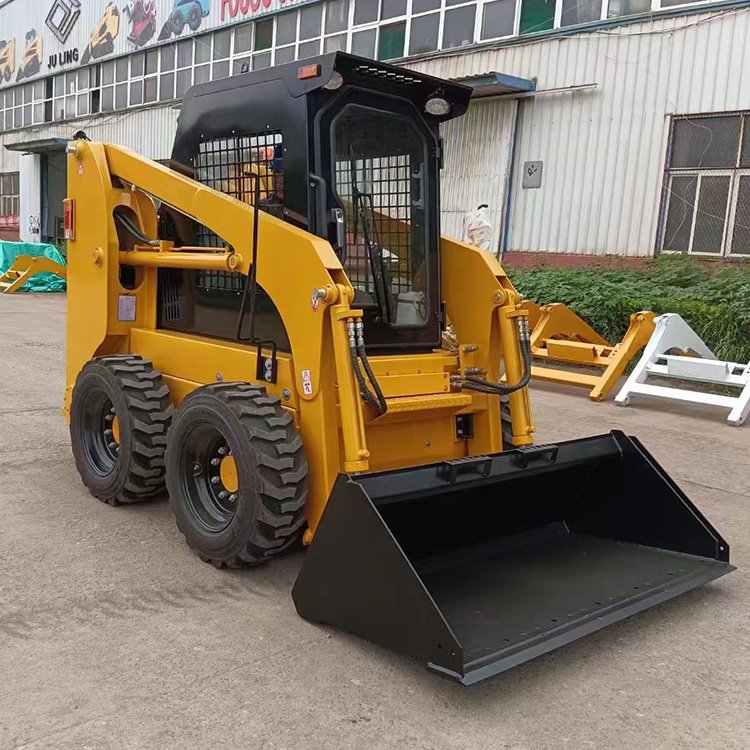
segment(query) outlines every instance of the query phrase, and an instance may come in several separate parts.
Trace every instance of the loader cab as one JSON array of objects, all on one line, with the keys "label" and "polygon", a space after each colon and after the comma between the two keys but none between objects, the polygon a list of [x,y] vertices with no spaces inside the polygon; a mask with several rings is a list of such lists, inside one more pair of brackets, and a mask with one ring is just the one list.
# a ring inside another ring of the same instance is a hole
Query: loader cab
[{"label": "loader cab", "polygon": [[[330,241],[355,290],[354,306],[364,310],[367,348],[372,352],[427,351],[440,345],[442,323],[439,268],[439,175],[441,156],[439,123],[465,113],[471,89],[399,68],[338,52],[194,87],[187,94],[180,117],[171,165],[201,182],[252,205],[258,196],[259,208]],[[164,272],[161,299],[172,302],[172,321],[161,304],[163,326],[231,339],[244,278],[230,274],[182,272],[182,279]],[[282,350],[289,346],[282,322],[269,298],[260,299],[257,321],[261,337],[275,340]],[[178,243],[222,245],[220,238],[184,219],[173,223],[172,233]],[[182,308],[174,305],[175,294],[181,298]]]}]

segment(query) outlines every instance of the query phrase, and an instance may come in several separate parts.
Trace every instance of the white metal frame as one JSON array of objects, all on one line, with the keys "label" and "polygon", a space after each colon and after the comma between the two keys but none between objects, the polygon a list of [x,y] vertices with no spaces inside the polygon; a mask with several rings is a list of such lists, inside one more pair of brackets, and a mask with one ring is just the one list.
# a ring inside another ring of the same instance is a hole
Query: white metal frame
[{"label": "white metal frame", "polygon": [[[641,358],[615,399],[616,404],[623,406],[630,405],[633,395],[641,395],[684,403],[705,405],[729,410],[728,423],[740,427],[750,414],[750,363],[743,364],[718,360],[694,330],[678,314],[666,314],[655,318],[655,330],[645,348]],[[681,384],[690,381],[728,386],[739,390],[739,396],[721,395],[689,388]],[[655,385],[647,382],[650,376],[675,379],[680,382],[674,386]],[[670,354],[674,349],[686,354]]]}]

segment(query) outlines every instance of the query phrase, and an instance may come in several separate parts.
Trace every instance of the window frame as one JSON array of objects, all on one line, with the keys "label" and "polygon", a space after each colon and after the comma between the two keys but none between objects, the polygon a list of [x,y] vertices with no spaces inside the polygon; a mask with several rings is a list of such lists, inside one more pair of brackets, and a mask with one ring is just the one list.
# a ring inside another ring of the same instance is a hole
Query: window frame
[{"label": "window frame", "polygon": [[[750,163],[742,166],[742,153],[746,139],[750,139],[750,109],[738,111],[672,115],[669,119],[669,134],[664,172],[663,193],[660,210],[656,248],[657,254],[684,254],[697,257],[721,259],[726,258],[750,258],[750,253],[733,253],[732,249],[740,183],[743,177],[750,178]],[[740,120],[739,138],[733,166],[709,167],[673,167],[672,163],[674,155],[676,126],[678,122],[707,120],[734,116]],[[709,177],[720,177],[728,176],[729,180],[722,238],[718,252],[702,252],[693,250],[695,231],[698,220],[698,208],[703,179]],[[690,234],[686,250],[675,250],[665,249],[666,229],[673,195],[671,186],[675,177],[693,177],[697,177],[695,193],[693,201]]]}]

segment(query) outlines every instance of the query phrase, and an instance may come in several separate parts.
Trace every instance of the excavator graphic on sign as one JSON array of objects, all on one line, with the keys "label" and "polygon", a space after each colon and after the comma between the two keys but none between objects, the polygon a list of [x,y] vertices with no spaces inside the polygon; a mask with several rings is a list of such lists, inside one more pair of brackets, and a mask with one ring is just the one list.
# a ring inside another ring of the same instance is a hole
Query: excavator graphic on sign
[{"label": "excavator graphic on sign", "polygon": [[86,65],[92,58],[95,60],[110,54],[114,51],[114,41],[119,34],[120,14],[118,9],[114,2],[110,2],[106,5],[104,13],[91,35],[89,43],[85,50],[81,59],[81,65]]},{"label": "excavator graphic on sign", "polygon": [[16,81],[18,82],[36,75],[40,72],[42,66],[43,46],[43,42],[42,38],[35,29],[31,29],[25,34],[26,46],[22,60],[18,70]]},{"label": "excavator graphic on sign", "polygon": [[127,17],[131,26],[131,31],[127,38],[128,42],[135,47],[141,47],[153,38],[156,32],[156,3],[152,0],[134,0],[129,4],[124,6],[123,11]]},{"label": "excavator graphic on sign", "polygon": [[15,39],[9,40],[0,40],[0,83],[10,81],[15,70]]}]

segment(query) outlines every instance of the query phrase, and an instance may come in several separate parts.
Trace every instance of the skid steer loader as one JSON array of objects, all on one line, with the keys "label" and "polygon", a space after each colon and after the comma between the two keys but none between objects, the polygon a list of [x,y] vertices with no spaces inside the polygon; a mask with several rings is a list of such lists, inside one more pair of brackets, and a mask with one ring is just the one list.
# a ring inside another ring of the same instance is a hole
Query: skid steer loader
[{"label": "skid steer loader", "polygon": [[[65,401],[75,462],[91,494],[114,505],[139,501],[166,490],[180,530],[199,557],[219,567],[259,564],[301,542],[309,546],[292,593],[298,613],[312,622],[328,623],[416,657],[436,671],[469,685],[730,572],[728,545],[637,440],[619,432],[554,444],[534,445],[528,395],[531,361],[527,313],[508,278],[492,255],[443,236],[439,232],[439,173],[442,155],[439,125],[467,110],[470,88],[369,60],[337,53],[193,87],[184,100],[169,168],[122,148],[80,139],[69,142],[69,190],[65,214],[69,259],[67,390]],[[457,350],[441,349],[441,335],[449,323],[455,331]]]}]

